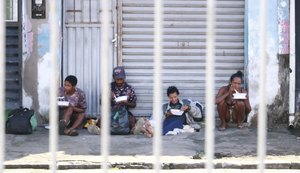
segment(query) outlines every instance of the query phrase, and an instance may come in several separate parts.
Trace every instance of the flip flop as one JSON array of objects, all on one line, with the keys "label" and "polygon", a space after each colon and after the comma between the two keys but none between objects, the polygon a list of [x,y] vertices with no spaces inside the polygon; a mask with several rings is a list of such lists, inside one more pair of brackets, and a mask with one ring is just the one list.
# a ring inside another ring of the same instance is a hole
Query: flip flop
[{"label": "flip flop", "polygon": [[238,129],[242,129],[244,126],[241,124],[237,126]]},{"label": "flip flop", "polygon": [[219,126],[218,131],[225,131],[227,129],[224,127],[220,127]]},{"label": "flip flop", "polygon": [[65,128],[64,135],[73,136],[78,136],[78,132],[76,130],[72,129],[66,129]]}]

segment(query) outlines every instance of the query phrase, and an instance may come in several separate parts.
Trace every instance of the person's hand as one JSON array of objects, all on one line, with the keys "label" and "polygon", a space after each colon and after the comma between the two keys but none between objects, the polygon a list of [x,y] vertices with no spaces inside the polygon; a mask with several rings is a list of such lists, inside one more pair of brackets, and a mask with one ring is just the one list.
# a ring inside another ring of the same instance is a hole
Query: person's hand
[{"label": "person's hand", "polygon": [[184,104],[181,108],[181,110],[185,112],[189,111],[190,107],[191,106],[185,105]]},{"label": "person's hand", "polygon": [[234,89],[233,85],[229,85],[229,91],[228,89],[229,93],[231,93],[235,92],[235,87]]},{"label": "person's hand", "polygon": [[112,91],[111,93],[111,100],[114,100],[116,97],[114,93]]},{"label": "person's hand", "polygon": [[173,115],[170,110],[168,110],[165,115],[167,117],[171,116],[172,115]]},{"label": "person's hand", "polygon": [[117,104],[123,105],[127,106],[128,104],[128,100],[124,100],[124,101],[117,102]]}]

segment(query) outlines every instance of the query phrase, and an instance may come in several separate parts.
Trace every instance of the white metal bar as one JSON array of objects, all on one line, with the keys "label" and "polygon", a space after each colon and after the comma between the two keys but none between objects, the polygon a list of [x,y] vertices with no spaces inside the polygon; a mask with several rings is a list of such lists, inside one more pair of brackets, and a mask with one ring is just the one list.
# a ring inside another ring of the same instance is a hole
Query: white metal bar
[{"label": "white metal bar", "polygon": [[258,141],[257,145],[258,159],[258,171],[262,173],[263,172],[264,172],[265,167],[266,145],[266,125],[267,117],[266,113],[265,96],[265,79],[266,51],[266,29],[267,19],[266,21],[267,13],[267,0],[261,0],[260,3],[260,38],[259,42],[260,46],[259,50],[260,58],[259,79],[259,101],[258,122]]},{"label": "white metal bar", "polygon": [[290,67],[291,71],[290,75],[289,92],[289,117],[290,125],[294,126],[295,107],[295,77],[296,79],[295,72],[296,68],[295,67],[296,62],[295,61],[295,0],[290,0]]},{"label": "white metal bar", "polygon": [[206,50],[207,54],[206,63],[206,98],[205,96],[206,111],[205,134],[205,145],[206,163],[205,165],[207,172],[212,172],[213,168],[214,170],[214,165],[213,161],[214,157],[214,136],[215,118],[214,111],[215,99],[214,88],[215,90],[214,82],[215,48],[215,0],[210,0],[208,1],[207,2],[207,30],[206,28],[207,34],[206,36],[207,40],[206,45],[207,49]]},{"label": "white metal bar", "polygon": [[154,65],[154,82],[153,87],[154,91],[153,98],[153,114],[155,121],[155,128],[153,141],[154,169],[155,172],[159,172],[161,168],[160,158],[161,154],[162,129],[162,126],[161,117],[163,113],[161,108],[162,102],[162,89],[161,72],[162,46],[162,26],[163,21],[162,4],[162,0],[155,0],[154,9]]},{"label": "white metal bar", "polygon": [[49,4],[50,10],[49,9],[50,25],[50,47],[51,69],[51,74],[50,95],[50,111],[49,115],[50,123],[50,140],[49,138],[50,144],[49,149],[51,153],[51,160],[50,167],[52,172],[56,172],[57,166],[57,158],[56,156],[58,136],[58,119],[57,102],[58,80],[58,75],[57,58],[59,48],[58,47],[59,38],[58,31],[59,29],[57,13],[57,0],[52,0],[54,1],[49,1],[50,5]]},{"label": "white metal bar", "polygon": [[0,82],[1,80],[0,85],[0,144],[1,142],[0,151],[0,172],[3,172],[4,167],[5,149],[5,130],[4,121],[5,99],[5,28],[6,30],[5,21],[5,1],[0,1]]},{"label": "white metal bar", "polygon": [[110,94],[109,75],[108,77],[109,71],[109,49],[110,39],[109,35],[111,34],[110,29],[110,17],[109,12],[110,8],[110,0],[102,0],[101,2],[102,12],[101,21],[102,25],[101,32],[101,87],[102,85],[101,92],[101,146],[101,152],[103,159],[102,164],[102,168],[103,172],[107,172],[108,166],[108,162],[110,137],[110,114],[111,116],[110,107]]}]

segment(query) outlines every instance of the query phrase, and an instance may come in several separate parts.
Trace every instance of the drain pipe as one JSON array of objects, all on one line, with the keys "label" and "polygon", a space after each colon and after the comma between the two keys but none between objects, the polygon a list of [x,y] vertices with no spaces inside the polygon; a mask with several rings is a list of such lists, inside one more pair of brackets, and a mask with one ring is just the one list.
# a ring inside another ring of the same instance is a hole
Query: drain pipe
[{"label": "drain pipe", "polygon": [[295,0],[290,0],[290,74],[289,93],[289,125],[288,127],[292,129],[293,128],[295,127],[295,121],[294,123],[295,117],[295,69],[296,71],[295,66]]}]

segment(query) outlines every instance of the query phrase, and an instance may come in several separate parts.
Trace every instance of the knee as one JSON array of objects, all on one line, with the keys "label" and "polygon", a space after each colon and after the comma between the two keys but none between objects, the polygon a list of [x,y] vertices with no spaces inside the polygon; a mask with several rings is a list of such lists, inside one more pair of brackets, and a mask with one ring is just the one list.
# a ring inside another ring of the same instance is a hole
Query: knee
[{"label": "knee", "polygon": [[217,104],[217,109],[219,110],[220,108],[220,110],[228,107],[225,101],[221,101],[221,102]]},{"label": "knee", "polygon": [[245,103],[242,101],[237,101],[235,105],[236,108],[239,109],[244,109],[245,107]]}]

